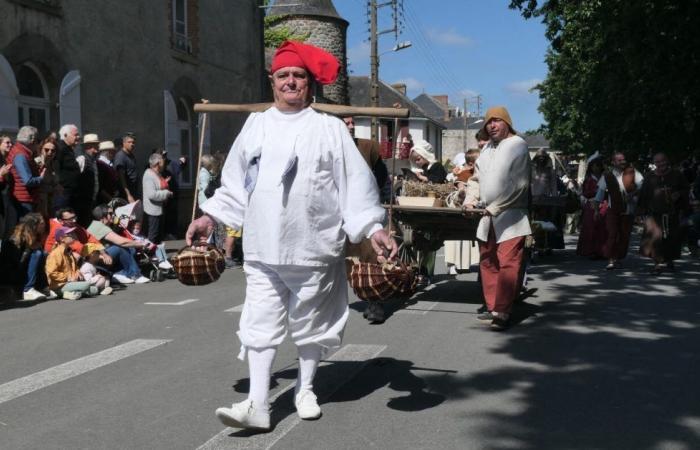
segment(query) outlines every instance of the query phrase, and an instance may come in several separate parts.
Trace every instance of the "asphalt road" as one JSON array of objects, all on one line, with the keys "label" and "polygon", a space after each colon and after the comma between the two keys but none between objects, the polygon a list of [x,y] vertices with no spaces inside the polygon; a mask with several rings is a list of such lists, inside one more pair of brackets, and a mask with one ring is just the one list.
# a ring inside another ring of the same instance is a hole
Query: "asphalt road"
[{"label": "asphalt road", "polygon": [[631,255],[622,271],[605,272],[603,263],[579,259],[569,249],[538,260],[529,274],[529,286],[537,291],[517,309],[518,323],[505,333],[494,333],[474,318],[481,300],[475,274],[436,277],[436,283],[394,312],[383,325],[370,325],[361,317],[362,303],[353,300],[343,347],[320,368],[315,385],[322,400],[323,418],[312,423],[297,420],[289,388],[296,376],[295,350],[288,343],[281,347],[273,367],[274,431],[256,435],[225,428],[213,417],[215,408],[244,398],[247,387],[247,366],[235,359],[239,349],[235,333],[245,288],[242,270],[230,270],[215,284],[194,289],[172,281],[131,287],[112,296],[70,301],[0,303],[0,449],[186,449],[213,448],[344,449],[374,448],[385,449],[700,449],[700,368],[698,363],[700,262],[683,259],[676,274],[657,277],[646,275],[647,262]]}]

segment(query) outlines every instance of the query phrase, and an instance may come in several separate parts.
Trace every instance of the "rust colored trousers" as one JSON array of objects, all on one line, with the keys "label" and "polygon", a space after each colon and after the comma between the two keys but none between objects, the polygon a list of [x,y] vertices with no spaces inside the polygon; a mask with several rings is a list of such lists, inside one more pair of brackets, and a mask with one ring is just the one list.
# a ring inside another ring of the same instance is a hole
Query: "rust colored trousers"
[{"label": "rust colored trousers", "polygon": [[607,239],[603,251],[605,257],[609,259],[620,260],[625,258],[629,247],[630,237],[634,221],[634,216],[625,214],[616,214],[608,211],[605,219],[605,223],[607,231]]},{"label": "rust colored trousers", "polygon": [[523,263],[523,256],[525,236],[516,237],[497,244],[493,227],[491,227],[487,243],[479,241],[480,255],[480,266],[483,294],[488,310],[492,312],[505,313],[510,313],[514,302],[520,290],[520,270]]}]

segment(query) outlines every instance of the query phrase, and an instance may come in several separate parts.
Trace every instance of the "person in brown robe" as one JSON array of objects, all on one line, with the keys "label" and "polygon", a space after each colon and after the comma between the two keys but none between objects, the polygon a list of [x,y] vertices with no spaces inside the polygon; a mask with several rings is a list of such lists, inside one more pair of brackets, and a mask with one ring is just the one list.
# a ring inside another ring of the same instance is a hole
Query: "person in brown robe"
[{"label": "person in brown robe", "polygon": [[689,186],[687,181],[680,171],[671,168],[667,156],[662,153],[656,153],[653,160],[656,169],[645,178],[641,189],[638,207],[638,212],[645,215],[644,230],[640,245],[640,253],[644,256],[651,258],[655,264],[652,272],[658,274],[665,270],[674,271],[673,261],[680,258],[683,239],[682,232],[680,225],[682,214],[687,210],[689,202]]}]

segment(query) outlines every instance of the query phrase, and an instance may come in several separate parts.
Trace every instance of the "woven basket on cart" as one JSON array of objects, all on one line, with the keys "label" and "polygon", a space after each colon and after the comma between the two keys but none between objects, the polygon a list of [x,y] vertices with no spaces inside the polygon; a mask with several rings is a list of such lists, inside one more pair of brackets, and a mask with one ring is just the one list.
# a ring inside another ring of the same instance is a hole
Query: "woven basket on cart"
[{"label": "woven basket on cart", "polygon": [[416,274],[414,270],[402,263],[398,264],[389,263],[381,264],[361,262],[352,262],[349,273],[350,284],[358,298],[368,301],[384,302],[396,298],[407,298],[415,293],[417,284]]},{"label": "woven basket on cart", "polygon": [[186,285],[192,285],[196,286],[208,284],[218,280],[221,274],[225,269],[225,261],[224,256],[221,251],[212,245],[207,245],[205,250],[201,250],[188,246],[181,249],[176,256],[172,258],[172,264],[180,282]]}]

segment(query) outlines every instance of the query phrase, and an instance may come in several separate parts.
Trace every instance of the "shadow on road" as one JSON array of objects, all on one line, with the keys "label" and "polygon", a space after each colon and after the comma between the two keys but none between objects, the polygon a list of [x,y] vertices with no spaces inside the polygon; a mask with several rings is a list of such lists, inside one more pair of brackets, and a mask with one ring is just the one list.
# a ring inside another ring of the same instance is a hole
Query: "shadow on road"
[{"label": "shadow on road", "polygon": [[464,420],[481,424],[479,431],[483,448],[556,449],[633,449],[700,448],[700,361],[698,354],[700,311],[700,262],[680,260],[678,273],[659,277],[647,276],[648,262],[633,255],[626,260],[625,269],[611,272],[603,270],[604,263],[581,260],[570,250],[539,261],[531,271],[539,280],[532,284],[549,292],[537,318],[493,337],[499,341],[494,352],[506,355],[514,362],[467,375],[426,375],[426,382],[451,399],[480,401],[479,396],[492,395],[499,399],[510,399],[506,405],[489,402],[477,408],[478,416],[465,412]]}]

